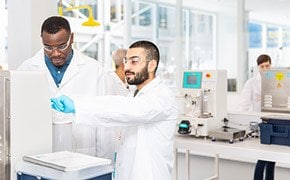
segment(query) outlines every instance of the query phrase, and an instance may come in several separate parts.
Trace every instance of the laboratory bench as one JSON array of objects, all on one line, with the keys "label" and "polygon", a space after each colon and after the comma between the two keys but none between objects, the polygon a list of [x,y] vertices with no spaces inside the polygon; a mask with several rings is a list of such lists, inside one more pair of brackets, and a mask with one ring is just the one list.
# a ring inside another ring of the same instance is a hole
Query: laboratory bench
[{"label": "laboratory bench", "polygon": [[[176,180],[180,177],[179,166],[182,165],[184,172],[182,172],[182,180],[186,180],[195,179],[190,176],[196,176],[198,171],[197,168],[208,168],[199,166],[195,168],[194,174],[191,170],[191,165],[194,160],[190,161],[190,156],[203,157],[209,157],[213,159],[214,168],[209,168],[212,172],[210,177],[204,178],[209,180],[212,179],[223,179],[218,177],[222,174],[219,169],[220,163],[222,161],[228,161],[228,166],[231,166],[229,162],[233,162],[250,163],[251,165],[245,171],[249,174],[247,179],[253,175],[254,170],[254,166],[257,160],[276,161],[276,167],[282,168],[283,173],[288,173],[284,176],[290,176],[290,146],[275,145],[261,144],[259,138],[248,138],[242,141],[237,140],[231,144],[227,141],[213,141],[209,138],[200,137],[200,138],[185,136],[176,135],[174,141],[175,155],[175,166],[174,179]],[[241,170],[238,166],[235,172],[226,172],[229,173],[235,173]],[[182,154],[185,162],[181,162],[180,157]],[[250,168],[252,172],[248,172]],[[232,169],[234,167],[228,167]],[[278,179],[282,180],[283,178]]]}]

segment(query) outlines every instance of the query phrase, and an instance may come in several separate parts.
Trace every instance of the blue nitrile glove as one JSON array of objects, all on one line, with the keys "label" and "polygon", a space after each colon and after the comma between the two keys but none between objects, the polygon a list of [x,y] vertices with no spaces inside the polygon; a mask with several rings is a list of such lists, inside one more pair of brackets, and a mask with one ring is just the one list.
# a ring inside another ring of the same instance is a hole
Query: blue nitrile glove
[{"label": "blue nitrile glove", "polygon": [[57,98],[51,98],[51,107],[56,110],[64,113],[75,113],[75,108],[73,100],[67,96],[63,95]]}]

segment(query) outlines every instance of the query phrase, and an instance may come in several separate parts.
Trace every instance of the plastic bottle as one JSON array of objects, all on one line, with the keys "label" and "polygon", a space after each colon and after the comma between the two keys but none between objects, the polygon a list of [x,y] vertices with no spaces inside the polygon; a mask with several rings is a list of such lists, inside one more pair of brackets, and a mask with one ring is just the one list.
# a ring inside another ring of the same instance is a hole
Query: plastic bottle
[{"label": "plastic bottle", "polygon": [[54,111],[53,114],[53,152],[62,151],[71,151],[72,149],[72,124],[74,119],[74,115],[72,113],[68,114],[60,112]]}]

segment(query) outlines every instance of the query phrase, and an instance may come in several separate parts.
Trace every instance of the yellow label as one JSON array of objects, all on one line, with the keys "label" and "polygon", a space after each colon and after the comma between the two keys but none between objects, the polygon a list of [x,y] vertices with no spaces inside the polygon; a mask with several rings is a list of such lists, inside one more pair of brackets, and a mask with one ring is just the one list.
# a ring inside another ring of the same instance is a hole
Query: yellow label
[{"label": "yellow label", "polygon": [[281,81],[282,80],[284,79],[284,73],[280,72],[277,72],[276,75],[276,80],[280,81],[279,80]]}]

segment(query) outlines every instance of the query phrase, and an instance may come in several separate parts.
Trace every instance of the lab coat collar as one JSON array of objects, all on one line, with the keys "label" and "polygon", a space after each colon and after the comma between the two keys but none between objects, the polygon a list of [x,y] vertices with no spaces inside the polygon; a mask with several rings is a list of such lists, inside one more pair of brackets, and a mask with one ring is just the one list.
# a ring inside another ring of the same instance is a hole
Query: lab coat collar
[{"label": "lab coat collar", "polygon": [[117,83],[122,84],[124,84],[125,86],[125,84],[119,77],[116,73],[115,71],[111,70],[109,71],[107,71],[106,74],[111,75]]},{"label": "lab coat collar", "polygon": [[44,50],[41,48],[36,54],[34,57],[38,58],[43,57],[43,60],[39,60],[37,59],[33,61],[31,61],[31,65],[34,66],[36,66],[43,70],[46,69],[47,69],[46,66],[44,56],[45,56],[44,54]]},{"label": "lab coat collar", "polygon": [[[74,54],[73,58],[72,62],[73,60],[76,65],[81,65],[85,64],[85,58],[82,58],[84,55],[79,51],[75,49],[73,49],[74,53]],[[74,58],[74,57],[78,57],[76,58]]]},{"label": "lab coat collar", "polygon": [[261,79],[261,75],[259,71],[256,75],[256,79],[260,81]]},{"label": "lab coat collar", "polygon": [[[71,62],[66,71],[59,87],[60,88],[76,75],[79,71],[79,66],[81,66],[85,64],[85,61],[82,54],[77,50],[75,49],[73,49],[74,53]],[[35,56],[36,57],[43,57],[43,60],[36,60],[30,63],[33,65],[40,67],[38,68],[44,70],[48,71],[48,74],[50,74],[47,67],[46,66],[44,58],[44,50],[42,49],[40,49]],[[52,77],[49,77],[50,81],[53,81]]]},{"label": "lab coat collar", "polygon": [[82,55],[82,54],[74,49],[74,54],[70,64],[67,69],[64,75],[61,83],[59,88],[60,88],[64,85],[77,74],[79,73],[79,66],[81,66],[85,64],[84,60],[85,59],[81,57]]},{"label": "lab coat collar", "polygon": [[161,78],[158,76],[156,77],[147,84],[140,90],[139,91],[137,95],[135,96],[139,96],[147,92],[162,82]]}]

